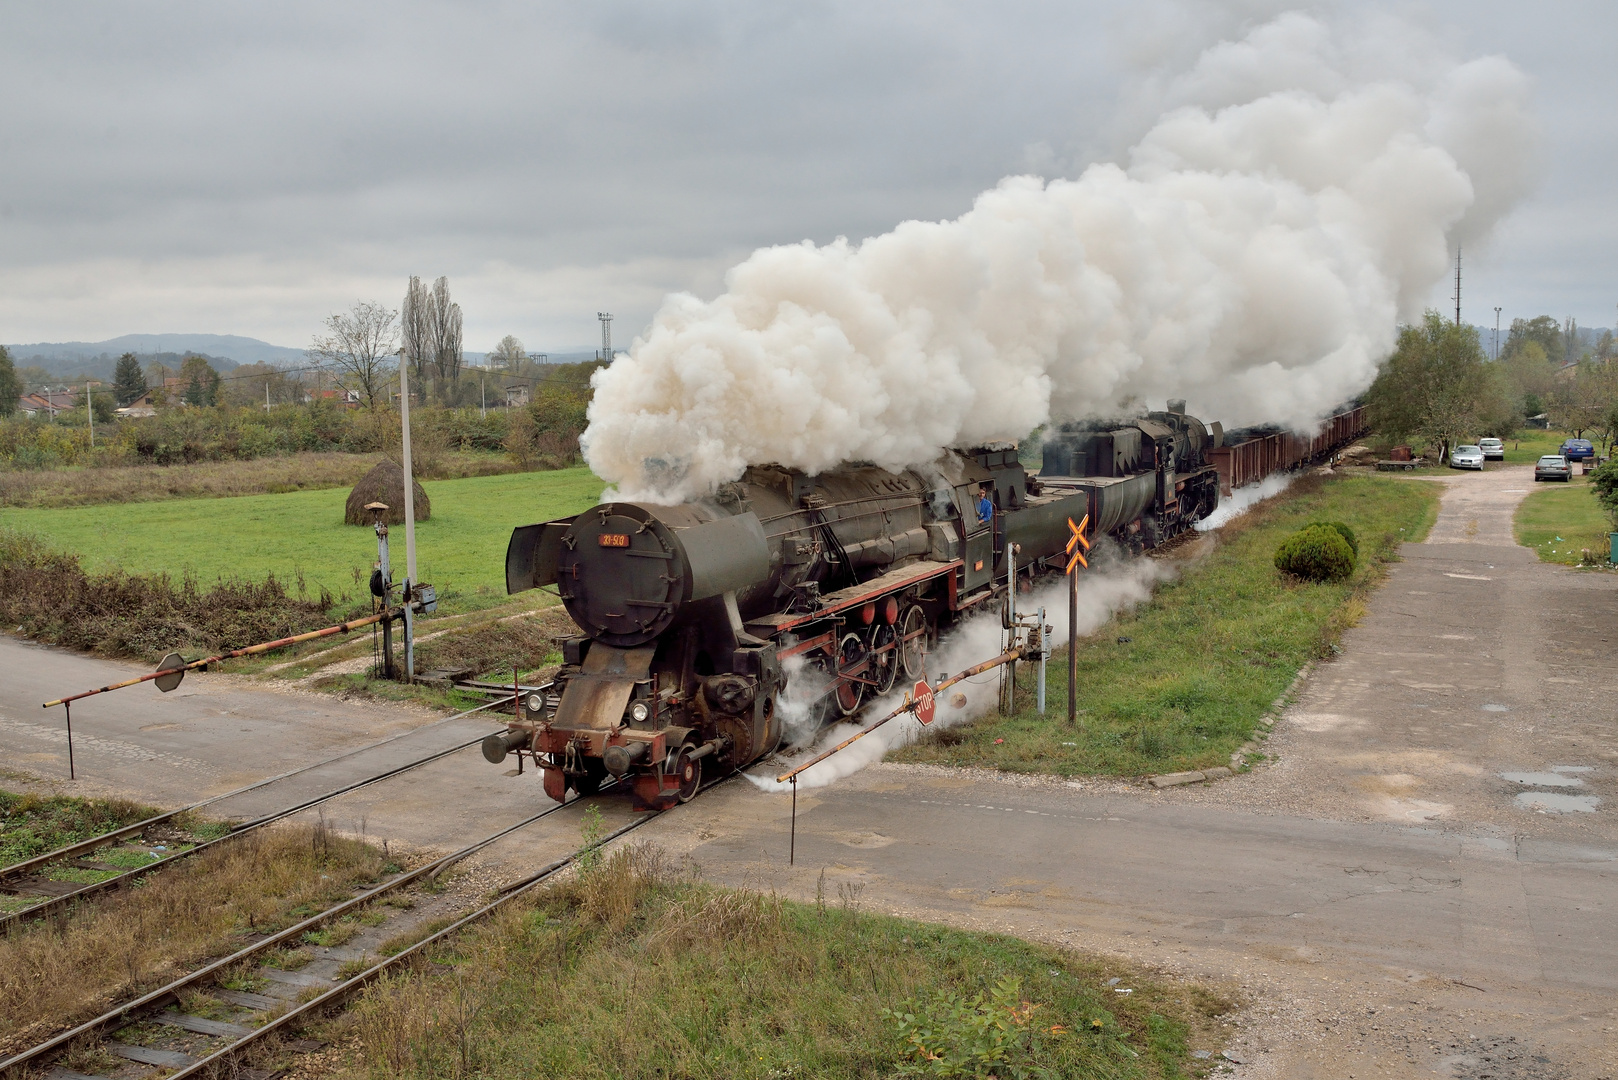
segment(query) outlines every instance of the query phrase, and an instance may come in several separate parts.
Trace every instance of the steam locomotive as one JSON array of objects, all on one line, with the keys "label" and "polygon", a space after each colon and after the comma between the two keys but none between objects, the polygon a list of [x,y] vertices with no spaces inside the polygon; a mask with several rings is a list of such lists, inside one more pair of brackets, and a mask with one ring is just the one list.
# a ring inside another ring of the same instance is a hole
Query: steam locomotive
[{"label": "steam locomotive", "polygon": [[[1182,533],[1217,507],[1221,480],[1210,456],[1222,443],[1220,424],[1203,424],[1176,401],[1167,410],[1120,422],[1063,425],[1047,435],[1037,478],[1024,469],[1014,448],[949,451],[928,467],[894,473],[868,464],[850,464],[815,476],[774,465],[755,466],[708,497],[673,507],[609,501],[573,517],[517,528],[505,560],[508,593],[553,585],[581,633],[562,641],[563,665],[548,692],[528,694],[506,732],[488,737],[482,751],[492,764],[527,755],[543,773],[545,792],[561,802],[569,789],[591,795],[611,776],[630,787],[639,806],[662,808],[694,797],[706,768],[737,769],[770,754],[784,737],[781,702],[790,682],[801,680],[819,722],[848,716],[904,678],[923,679],[926,654],[941,631],[1022,580],[1059,566],[1072,520],[1089,516],[1092,531],[1139,551]],[[976,503],[986,491],[994,509],[981,521]]]}]

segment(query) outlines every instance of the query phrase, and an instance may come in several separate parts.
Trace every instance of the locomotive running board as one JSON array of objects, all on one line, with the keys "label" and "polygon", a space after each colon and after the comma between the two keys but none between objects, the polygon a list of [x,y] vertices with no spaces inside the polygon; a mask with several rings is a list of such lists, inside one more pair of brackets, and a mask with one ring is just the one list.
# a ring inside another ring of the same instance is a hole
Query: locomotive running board
[{"label": "locomotive running board", "polygon": [[798,626],[814,622],[879,598],[885,594],[928,581],[958,569],[964,564],[958,559],[947,562],[921,561],[826,595],[822,599],[823,606],[814,612],[775,615],[749,622],[749,627],[762,629],[767,637]]}]

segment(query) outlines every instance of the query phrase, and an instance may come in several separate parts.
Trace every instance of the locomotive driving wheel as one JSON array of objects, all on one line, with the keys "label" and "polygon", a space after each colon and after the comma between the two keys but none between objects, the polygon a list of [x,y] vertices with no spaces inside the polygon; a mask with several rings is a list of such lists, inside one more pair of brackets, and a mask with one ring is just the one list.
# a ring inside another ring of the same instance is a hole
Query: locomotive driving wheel
[{"label": "locomotive driving wheel", "polygon": [[673,773],[677,783],[677,798],[680,803],[688,802],[695,796],[701,783],[703,759],[692,757],[694,747],[687,745],[680,748],[673,765]]},{"label": "locomotive driving wheel", "polygon": [[886,694],[894,684],[900,664],[899,651],[896,645],[898,635],[891,624],[881,623],[871,631],[869,675],[874,684],[873,690],[876,695]]},{"label": "locomotive driving wheel", "polygon": [[839,645],[837,660],[837,672],[839,676],[833,695],[836,708],[845,717],[854,713],[860,707],[865,687],[859,679],[868,677],[868,672],[853,670],[860,667],[867,655],[865,645],[857,634],[850,633],[844,636]]},{"label": "locomotive driving wheel", "polygon": [[908,679],[917,680],[925,678],[925,656],[927,649],[927,622],[925,614],[920,605],[910,605],[899,622],[899,660]]}]

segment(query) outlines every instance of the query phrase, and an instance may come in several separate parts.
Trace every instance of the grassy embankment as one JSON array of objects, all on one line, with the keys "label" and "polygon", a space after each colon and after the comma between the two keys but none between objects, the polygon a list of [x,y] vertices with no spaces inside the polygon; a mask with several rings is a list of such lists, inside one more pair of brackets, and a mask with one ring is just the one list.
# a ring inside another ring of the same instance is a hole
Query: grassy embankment
[{"label": "grassy embankment", "polygon": [[[117,567],[132,573],[166,573],[177,579],[188,574],[205,585],[223,577],[262,580],[271,573],[283,583],[304,582],[308,589],[362,599],[377,547],[371,529],[342,523],[346,490],[339,488],[226,498],[192,498],[104,507],[0,509],[0,526],[33,533],[55,546],[79,553],[87,570]],[[432,518],[417,525],[417,562],[421,579],[436,584],[446,612],[469,610],[500,602],[504,595],[504,552],[513,527],[577,512],[595,503],[603,484],[584,467],[549,472],[511,474],[425,482],[424,487],[432,503]],[[404,558],[403,528],[392,530],[395,576],[402,577]]]},{"label": "grassy embankment", "polygon": [[[1252,737],[1257,722],[1308,660],[1332,654],[1338,634],[1362,616],[1364,596],[1380,582],[1401,541],[1423,539],[1437,514],[1437,486],[1375,475],[1331,478],[1309,477],[1222,528],[1212,553],[1183,569],[1178,579],[1160,586],[1151,601],[1079,641],[1078,727],[1066,727],[1067,661],[1064,649],[1048,664],[1048,713],[1042,717],[1033,711],[1032,665],[1019,666],[1019,712],[937,732],[894,755],[897,760],[994,767],[1008,771],[1080,774],[1154,774],[1226,764],[1231,754]],[[1288,578],[1273,567],[1273,553],[1282,539],[1309,521],[1344,520],[1358,532],[1361,553],[1353,577],[1342,583],[1314,584]]]},{"label": "grassy embankment", "polygon": [[[756,892],[712,888],[670,872],[652,848],[620,849],[592,868],[453,940],[421,967],[373,986],[354,1008],[318,1033],[338,1044],[316,1075],[348,1078],[457,1076],[516,1077],[891,1077],[913,1066],[897,1023],[884,1010],[913,1014],[932,1030],[964,1034],[974,1016],[1003,1023],[1010,1050],[1000,1065],[952,1072],[916,1069],[914,1075],[1043,1075],[1082,1078],[1178,1077],[1205,1073],[1211,1062],[1189,1058],[1189,1050],[1222,1048],[1217,1020],[1232,1004],[1196,985],[1170,982],[1122,965],[997,935],[973,933],[864,912],[851,894],[807,905]],[[991,999],[997,985],[1014,988],[999,1009],[943,1004],[938,995]],[[933,1047],[965,1043],[937,1037]]]}]

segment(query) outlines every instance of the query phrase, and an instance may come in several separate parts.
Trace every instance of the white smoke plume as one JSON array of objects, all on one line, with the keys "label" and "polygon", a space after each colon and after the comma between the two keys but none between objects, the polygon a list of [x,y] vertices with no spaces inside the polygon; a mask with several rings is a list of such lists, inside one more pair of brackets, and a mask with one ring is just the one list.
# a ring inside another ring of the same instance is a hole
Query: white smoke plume
[{"label": "white smoke plume", "polygon": [[702,495],[752,464],[773,461],[816,473],[853,459],[896,469],[935,460],[941,448],[1018,439],[1048,420],[1078,419],[1186,398],[1193,413],[1234,427],[1267,422],[1307,428],[1332,406],[1365,390],[1394,343],[1398,321],[1414,317],[1446,276],[1455,242],[1480,238],[1524,190],[1531,130],[1526,77],[1502,57],[1445,62],[1439,49],[1382,48],[1306,14],[1290,13],[1204,51],[1190,70],[1158,87],[1164,112],[1118,163],[1094,163],[1075,179],[1007,178],[953,222],[910,221],[865,242],[802,243],[761,249],[727,274],[727,291],[712,301],[672,295],[628,355],[599,373],[583,447],[591,467],[624,497],[671,503]]},{"label": "white smoke plume", "polygon": [[1222,497],[1214,512],[1193,526],[1197,532],[1206,532],[1217,529],[1233,519],[1243,514],[1254,505],[1285,490],[1296,477],[1296,473],[1281,472],[1273,473],[1257,483],[1234,489],[1229,497]]},{"label": "white smoke plume", "polygon": [[[1117,613],[1149,600],[1155,585],[1173,575],[1173,569],[1160,561],[1102,554],[1093,560],[1094,568],[1080,577],[1078,634],[1093,633]],[[906,713],[798,776],[800,787],[824,787],[881,759],[891,749],[913,742],[925,729],[914,716]],[[999,609],[973,616],[954,629],[927,659],[928,682],[936,686],[945,673],[956,673],[998,655],[1004,644]],[[970,721],[998,706],[999,671],[993,670],[949,688],[939,696],[933,727],[941,728]],[[745,776],[763,791],[782,791],[791,787],[774,779],[799,763],[855,734],[861,725],[842,723],[829,728],[814,744],[770,758],[766,764]],[[1019,616],[1029,616],[1042,606],[1046,609],[1046,623],[1054,627],[1053,648],[1067,643],[1067,584],[1065,579],[1018,599]],[[888,695],[867,705],[857,719],[867,725],[903,704],[907,687],[897,686]]]}]

